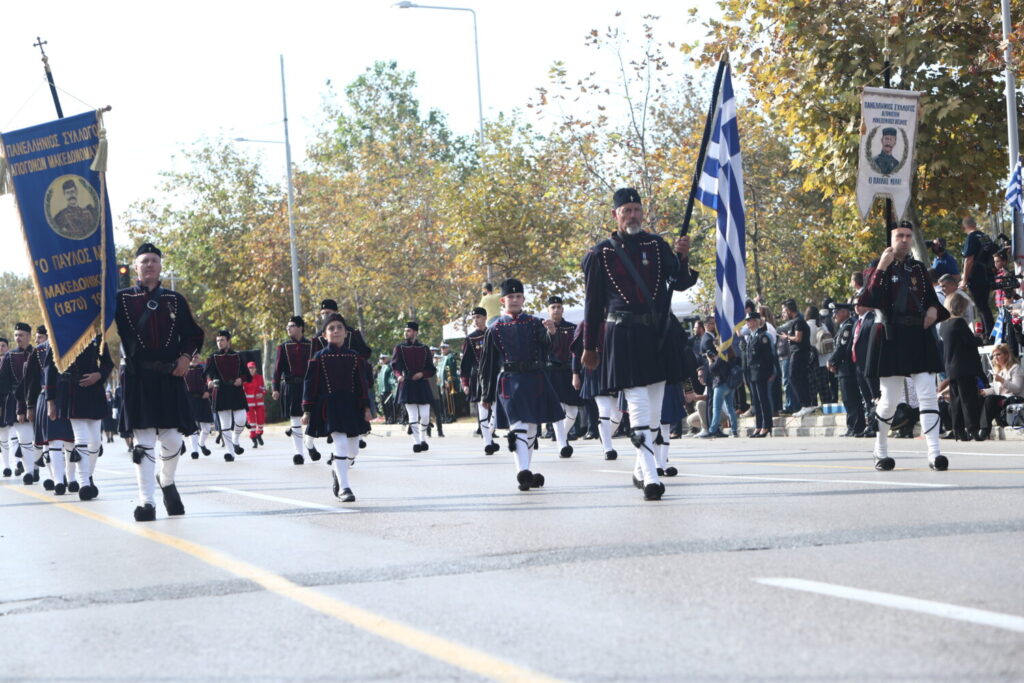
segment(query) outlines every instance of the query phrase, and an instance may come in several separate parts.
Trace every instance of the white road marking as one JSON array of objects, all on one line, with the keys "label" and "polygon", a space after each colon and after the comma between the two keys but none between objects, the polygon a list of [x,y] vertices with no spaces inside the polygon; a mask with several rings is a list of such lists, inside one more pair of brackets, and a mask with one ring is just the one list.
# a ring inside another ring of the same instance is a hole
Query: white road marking
[{"label": "white road marking", "polygon": [[[889,481],[885,480],[857,480],[835,479],[823,479],[742,475],[723,475],[687,473],[679,472],[678,477],[747,480],[755,480],[804,483],[829,483],[875,485],[884,485],[900,487],[951,488],[956,488],[956,485],[946,484]],[[598,472],[618,474],[625,474],[621,471],[611,470],[595,470]]]},{"label": "white road marking", "polygon": [[814,593],[908,611],[916,612],[1018,632],[1024,632],[1024,617],[898,595],[794,578],[759,578],[753,580],[765,585]]},{"label": "white road marking", "polygon": [[[943,449],[942,453],[948,457],[965,455],[970,456],[997,457],[1024,457],[1024,453],[1006,453],[984,452],[971,452],[949,451]],[[889,453],[898,453],[924,455],[921,451],[899,450],[894,450],[890,448]]]},{"label": "white road marking", "polygon": [[246,491],[232,488],[216,486],[206,487],[211,490],[243,496],[261,500],[289,505],[301,508],[322,510],[337,513],[353,513],[360,511],[354,508],[345,508],[299,500]]}]

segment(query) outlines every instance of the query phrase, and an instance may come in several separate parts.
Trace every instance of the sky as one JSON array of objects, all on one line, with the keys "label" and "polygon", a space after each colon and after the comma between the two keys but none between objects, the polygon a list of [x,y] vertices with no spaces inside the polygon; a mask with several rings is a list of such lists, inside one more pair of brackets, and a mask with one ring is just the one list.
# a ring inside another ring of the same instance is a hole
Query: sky
[{"label": "sky", "polygon": [[[468,12],[393,8],[391,0],[204,2],[182,0],[172,3],[53,2],[7,4],[4,9],[0,61],[0,132],[20,129],[56,118],[37,48],[32,45],[42,36],[66,116],[109,105],[114,109],[104,117],[109,139],[108,188],[117,235],[121,233],[118,221],[132,202],[158,195],[159,173],[182,165],[181,152],[202,138],[237,137],[283,141],[280,56],[284,55],[292,160],[300,165],[318,119],[329,80],[338,92],[377,60],[396,60],[401,69],[416,71],[421,107],[442,109],[456,133],[473,134],[479,129],[472,15]],[[611,58],[583,45],[588,31],[618,25],[637,38],[644,14],[660,16],[658,36],[665,41],[688,42],[702,38],[701,24],[691,22],[687,10],[697,4],[704,13],[710,2],[654,0],[546,0],[477,0],[457,5],[476,9],[484,119],[523,108],[546,83],[551,64],[561,59],[572,73],[616,73]],[[0,196],[0,272],[28,273],[28,263],[13,196]],[[239,143],[262,157],[268,178],[284,178],[284,146],[279,144]]]}]

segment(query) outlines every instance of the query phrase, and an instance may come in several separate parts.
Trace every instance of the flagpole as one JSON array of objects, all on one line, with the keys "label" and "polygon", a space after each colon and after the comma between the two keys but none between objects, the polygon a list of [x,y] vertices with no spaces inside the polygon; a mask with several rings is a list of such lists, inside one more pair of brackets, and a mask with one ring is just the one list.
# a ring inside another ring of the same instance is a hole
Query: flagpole
[{"label": "flagpole", "polygon": [[44,41],[37,35],[37,41],[33,46],[40,49],[44,66],[45,73],[58,118],[63,119],[64,117],[55,83],[49,63],[48,58],[43,47],[49,41]]},{"label": "flagpole", "polygon": [[712,127],[717,109],[721,85],[728,57],[727,51],[721,57],[719,62],[711,100],[693,179],[682,224],[680,230],[680,237],[688,234],[696,194],[704,166],[707,147],[710,140]]},{"label": "flagpole", "polygon": [[[1015,76],[1012,65],[1012,52],[1009,37],[1012,30],[1009,0],[1001,0],[1003,41],[1005,45],[1004,52],[1005,76],[1005,91],[1007,115],[1009,163],[1010,174],[1012,175],[1018,161],[1019,149]],[[1019,243],[1019,238],[1022,233],[1021,224],[1021,216],[1015,204],[1012,210],[1012,227],[1014,259],[1019,266],[1024,266],[1018,258],[1024,250],[1024,245]]]}]

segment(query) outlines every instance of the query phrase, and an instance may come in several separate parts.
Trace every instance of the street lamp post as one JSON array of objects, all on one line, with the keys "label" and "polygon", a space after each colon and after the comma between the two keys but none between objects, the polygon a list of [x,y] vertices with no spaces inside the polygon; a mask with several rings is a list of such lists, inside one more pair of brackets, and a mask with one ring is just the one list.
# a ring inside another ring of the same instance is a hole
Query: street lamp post
[{"label": "street lamp post", "polygon": [[[482,92],[480,71],[479,48],[477,21],[475,10],[464,7],[421,5],[407,0],[403,0],[391,6],[401,9],[427,9],[457,11],[465,11],[471,13],[473,21],[473,28],[476,74],[478,103],[479,141],[481,152],[484,144],[484,122],[482,104]],[[486,276],[488,281],[492,280],[492,265],[486,264]]]},{"label": "street lamp post", "polygon": [[297,316],[302,314],[301,304],[296,237],[294,222],[294,189],[292,171],[291,151],[289,134],[283,56],[280,56],[284,134],[284,140],[262,140],[239,137],[233,140],[240,142],[279,144],[285,144],[287,180],[287,208],[289,233],[291,276],[293,299],[293,314]]},{"label": "street lamp post", "polygon": [[408,0],[403,0],[400,2],[396,2],[391,6],[401,9],[426,9],[460,11],[465,11],[471,13],[473,21],[473,27],[476,73],[478,104],[479,136],[480,145],[482,146],[484,142],[484,123],[482,105],[482,93],[480,71],[479,50],[477,24],[477,20],[475,10],[464,7],[458,7],[423,5],[417,4]]}]

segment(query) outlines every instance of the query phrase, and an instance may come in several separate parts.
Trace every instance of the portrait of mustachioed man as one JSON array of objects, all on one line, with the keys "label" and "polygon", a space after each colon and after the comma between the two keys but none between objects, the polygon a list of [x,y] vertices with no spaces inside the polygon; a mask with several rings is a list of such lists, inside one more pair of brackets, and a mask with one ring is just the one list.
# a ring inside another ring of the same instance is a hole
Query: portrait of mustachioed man
[{"label": "portrait of mustachioed man", "polygon": [[45,196],[45,214],[50,227],[63,237],[78,240],[87,238],[93,234],[99,225],[99,198],[92,186],[82,177],[74,175],[65,175],[57,178],[50,185]]}]

